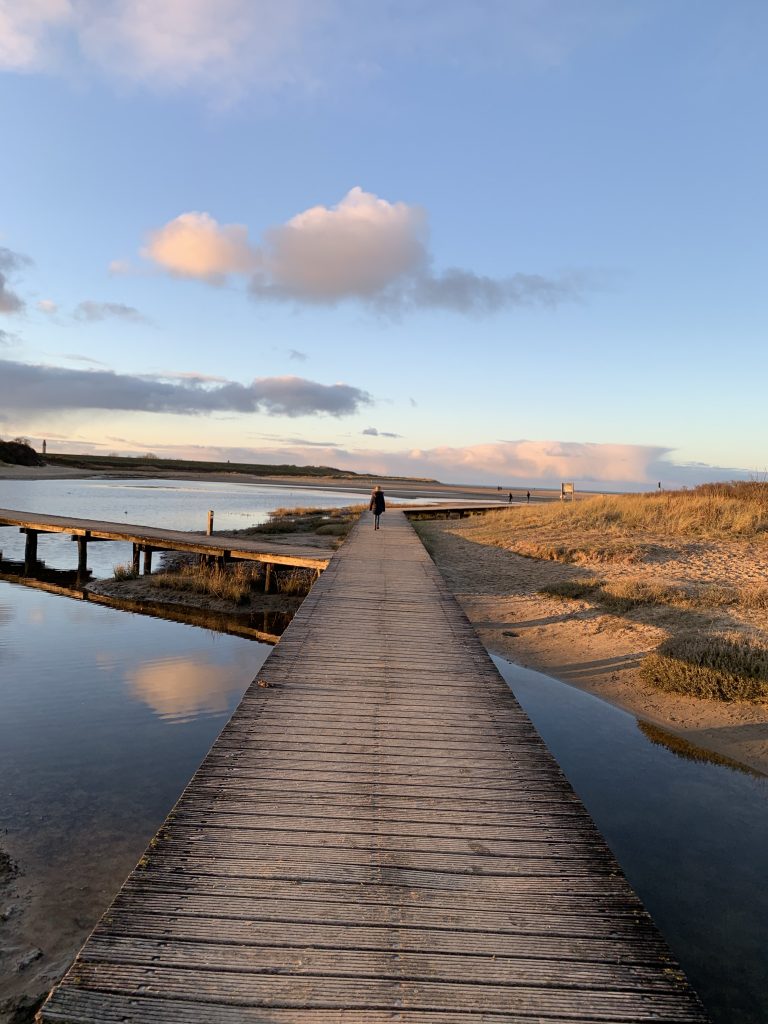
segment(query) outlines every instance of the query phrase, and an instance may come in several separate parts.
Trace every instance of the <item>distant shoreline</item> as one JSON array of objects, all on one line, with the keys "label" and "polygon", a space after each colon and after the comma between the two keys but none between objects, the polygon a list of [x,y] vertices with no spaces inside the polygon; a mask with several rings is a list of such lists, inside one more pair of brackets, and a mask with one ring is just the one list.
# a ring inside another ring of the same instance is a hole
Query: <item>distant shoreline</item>
[{"label": "distant shoreline", "polygon": [[[452,484],[437,482],[389,480],[384,476],[356,477],[278,476],[229,472],[160,469],[156,471],[143,468],[134,470],[101,470],[49,465],[36,467],[20,466],[0,463],[0,480],[24,480],[28,481],[70,479],[166,479],[193,480],[226,483],[259,484],[278,487],[327,490],[331,489],[367,494],[374,483],[381,483],[385,493],[394,497],[419,497],[452,498],[464,500],[507,501],[509,492],[514,495],[514,503],[524,500],[527,488],[517,487],[500,489],[490,485]],[[551,500],[559,495],[559,488],[531,488],[530,492],[533,500]]]}]

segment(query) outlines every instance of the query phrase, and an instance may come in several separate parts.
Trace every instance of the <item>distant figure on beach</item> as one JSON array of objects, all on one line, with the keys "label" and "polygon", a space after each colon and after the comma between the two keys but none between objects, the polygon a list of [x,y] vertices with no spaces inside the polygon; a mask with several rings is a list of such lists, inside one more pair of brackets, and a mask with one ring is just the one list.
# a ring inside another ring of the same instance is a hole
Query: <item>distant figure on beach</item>
[{"label": "distant figure on beach", "polygon": [[378,530],[380,527],[379,521],[381,513],[386,509],[384,495],[379,484],[373,488],[370,499],[369,508],[374,514],[374,529]]},{"label": "distant figure on beach", "polygon": [[530,490],[527,490],[526,495],[526,500],[529,504],[531,495]]},{"label": "distant figure on beach", "polygon": [[42,454],[45,455],[47,450],[47,445],[46,440],[42,440]]},{"label": "distant figure on beach", "polygon": [[508,497],[508,503],[511,503],[513,500],[513,496],[511,492],[509,492]]}]

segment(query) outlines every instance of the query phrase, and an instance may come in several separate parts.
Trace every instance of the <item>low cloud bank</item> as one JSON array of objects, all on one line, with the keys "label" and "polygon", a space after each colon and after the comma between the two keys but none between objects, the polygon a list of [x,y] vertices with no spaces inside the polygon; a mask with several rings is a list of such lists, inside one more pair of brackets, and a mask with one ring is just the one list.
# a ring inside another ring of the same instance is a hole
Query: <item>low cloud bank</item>
[{"label": "low cloud bank", "polygon": [[469,314],[489,314],[506,308],[530,305],[554,306],[578,297],[586,284],[578,273],[554,277],[519,272],[497,279],[458,267],[435,272],[429,250],[427,216],[421,207],[386,200],[355,186],[333,208],[319,205],[299,213],[285,223],[266,230],[260,245],[251,244],[245,224],[219,224],[210,214],[196,211],[185,213],[150,233],[141,255],[172,275],[200,280],[219,286],[234,274],[247,278],[250,295],[257,301],[273,301],[315,305],[330,305],[353,299],[392,315],[423,308]]},{"label": "low cloud bank", "polygon": [[326,385],[295,376],[257,378],[249,385],[232,382],[213,384],[200,378],[182,378],[135,376],[100,370],[86,370],[28,364],[3,360],[0,364],[0,407],[24,412],[90,409],[183,414],[204,414],[216,412],[259,413],[292,417],[322,414],[333,416],[350,415],[373,400],[364,390],[345,384]]},{"label": "low cloud bank", "polygon": [[[78,441],[71,446],[78,450],[120,449],[125,455],[146,451],[149,446],[155,453],[176,458],[270,464],[327,465],[356,472],[384,476],[395,475],[438,479],[447,483],[482,484],[506,488],[557,487],[564,481],[574,481],[578,491],[632,491],[655,490],[659,481],[666,490],[707,482],[750,478],[753,474],[742,468],[720,467],[702,463],[674,463],[674,449],[658,446],[622,445],[542,441],[511,441],[461,447],[379,452],[361,447],[346,447],[335,441],[317,441],[293,436],[259,434],[256,446],[213,446],[194,444],[160,444],[113,438],[100,445]],[[59,442],[57,450],[68,450],[66,443]]]}]

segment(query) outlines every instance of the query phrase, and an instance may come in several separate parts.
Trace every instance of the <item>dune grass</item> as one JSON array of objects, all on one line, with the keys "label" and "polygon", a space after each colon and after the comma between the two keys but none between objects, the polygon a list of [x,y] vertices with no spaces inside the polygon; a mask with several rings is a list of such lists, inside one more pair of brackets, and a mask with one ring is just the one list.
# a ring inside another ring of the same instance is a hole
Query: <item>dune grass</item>
[{"label": "dune grass", "polygon": [[719,634],[682,634],[666,639],[656,651],[645,658],[640,669],[642,678],[657,689],[695,697],[727,701],[743,700],[754,701],[768,700],[768,644],[762,640],[731,632]]},{"label": "dune grass", "polygon": [[639,561],[645,557],[649,546],[637,537],[650,534],[659,538],[768,539],[768,482],[736,482],[727,484],[705,485],[689,491],[597,496],[574,502],[540,504],[504,510],[471,527],[473,538],[483,543],[496,544],[523,555],[569,562]]}]

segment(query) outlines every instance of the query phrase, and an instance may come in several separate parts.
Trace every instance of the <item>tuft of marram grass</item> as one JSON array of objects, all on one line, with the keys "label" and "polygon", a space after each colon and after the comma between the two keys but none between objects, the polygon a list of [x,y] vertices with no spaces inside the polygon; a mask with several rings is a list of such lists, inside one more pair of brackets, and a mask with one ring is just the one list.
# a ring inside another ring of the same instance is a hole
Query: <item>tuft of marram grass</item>
[{"label": "tuft of marram grass", "polygon": [[122,581],[134,579],[138,578],[138,574],[131,563],[120,563],[113,566],[113,579]]},{"label": "tuft of marram grass", "polygon": [[690,696],[725,701],[754,701],[768,699],[768,643],[737,633],[678,635],[665,640],[655,652],[645,658],[641,667],[641,675],[644,680],[658,689]]}]

